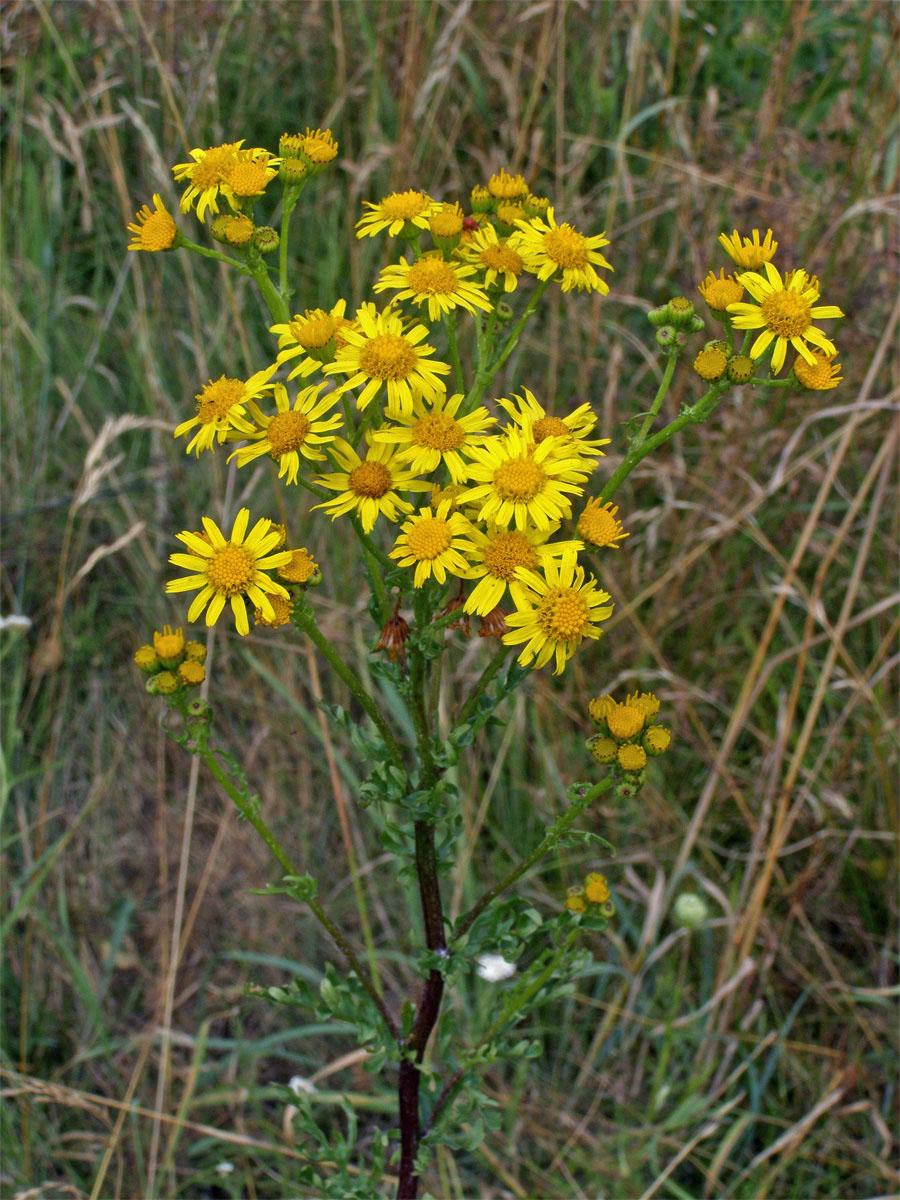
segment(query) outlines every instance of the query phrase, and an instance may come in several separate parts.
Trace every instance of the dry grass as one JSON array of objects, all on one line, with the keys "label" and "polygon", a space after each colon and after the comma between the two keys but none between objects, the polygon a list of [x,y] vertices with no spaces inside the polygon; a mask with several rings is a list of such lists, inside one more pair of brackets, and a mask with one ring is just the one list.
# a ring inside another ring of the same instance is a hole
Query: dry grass
[{"label": "dry grass", "polygon": [[[607,803],[594,828],[616,845],[617,924],[574,996],[547,1009],[543,1055],[527,1073],[488,1071],[487,1088],[502,1107],[505,1125],[473,1154],[439,1154],[428,1181],[435,1196],[869,1196],[898,1190],[896,1121],[897,257],[896,9],[884,4],[316,3],[200,5],[175,4],[8,4],[0,16],[5,137],[2,287],[4,460],[3,612],[26,612],[35,623],[26,640],[3,632],[4,870],[4,1195],[117,1196],[294,1195],[283,1083],[320,1072],[321,1112],[348,1093],[364,1122],[387,1124],[390,1108],[340,1030],[311,1029],[244,996],[245,981],[282,982],[292,962],[313,981],[333,954],[301,914],[249,895],[270,877],[268,860],[213,786],[168,744],[134,677],[130,650],[174,615],[160,588],[173,530],[246,497],[283,515],[330,568],[317,602],[324,627],[364,673],[374,636],[345,544],[259,472],[237,481],[218,460],[188,469],[167,433],[207,377],[259,368],[262,343],[255,298],[245,286],[186,256],[126,262],[122,225],[154,190],[173,200],[168,167],[193,146],[233,136],[271,145],[285,126],[332,123],[342,144],[342,168],[318,183],[300,256],[303,299],[363,298],[380,249],[348,234],[363,199],[414,181],[450,198],[502,163],[525,172],[576,224],[609,231],[616,289],[606,302],[556,294],[499,384],[597,405],[617,463],[624,424],[649,403],[660,366],[645,346],[643,311],[702,278],[721,228],[770,226],[848,315],[839,334],[846,383],[835,392],[793,397],[780,408],[738,395],[704,428],[643,465],[617,499],[632,537],[600,574],[618,604],[601,651],[576,658],[562,681],[536,676],[513,705],[506,737],[483,736],[467,766],[466,829],[479,828],[480,784],[492,791],[471,870],[456,880],[460,903],[534,842],[572,777],[584,773],[585,699],[601,691],[652,686],[672,715],[678,743],[638,803]],[[315,699],[345,700],[305,646],[285,637],[217,637],[212,650],[217,729],[243,756],[266,812],[304,864],[317,867],[327,905],[362,939],[368,920],[386,989],[400,996],[412,985],[401,884],[354,799],[363,766],[322,720]],[[550,909],[591,861],[570,848],[522,891]],[[671,923],[671,899],[684,888],[705,893],[715,919],[693,938]],[[481,669],[481,647],[463,643],[440,705]],[[670,393],[671,413],[697,393],[688,374]],[[473,984],[458,1003],[475,1015],[491,998]]]}]

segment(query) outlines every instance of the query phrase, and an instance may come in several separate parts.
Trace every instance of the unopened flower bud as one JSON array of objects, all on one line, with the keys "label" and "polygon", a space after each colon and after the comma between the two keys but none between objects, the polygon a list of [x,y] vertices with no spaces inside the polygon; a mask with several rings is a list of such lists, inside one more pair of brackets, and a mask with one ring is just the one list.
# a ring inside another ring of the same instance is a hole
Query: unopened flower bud
[{"label": "unopened flower bud", "polygon": [[729,360],[727,371],[728,376],[731,381],[738,384],[742,384],[747,382],[753,377],[754,365],[753,361],[749,356],[741,355],[737,355]]},{"label": "unopened flower bud", "polygon": [[257,227],[253,235],[253,244],[260,253],[265,254],[271,253],[278,248],[280,241],[280,235],[274,228],[267,226]]},{"label": "unopened flower bud", "polygon": [[677,922],[684,928],[690,930],[695,930],[699,928],[708,920],[709,910],[705,900],[697,893],[685,892],[678,896],[673,906],[673,914]]},{"label": "unopened flower bud", "polygon": [[668,348],[675,344],[677,340],[677,330],[671,325],[666,324],[659,327],[656,332],[655,339],[658,345],[664,348]]},{"label": "unopened flower bud", "polygon": [[673,297],[666,306],[670,323],[681,329],[689,325],[696,309],[692,301],[684,297]]}]

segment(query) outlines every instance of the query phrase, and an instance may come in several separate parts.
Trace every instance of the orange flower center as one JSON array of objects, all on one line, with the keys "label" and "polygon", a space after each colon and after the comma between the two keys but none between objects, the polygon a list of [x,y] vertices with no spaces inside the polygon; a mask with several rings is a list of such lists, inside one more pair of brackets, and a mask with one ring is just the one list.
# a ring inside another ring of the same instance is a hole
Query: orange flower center
[{"label": "orange flower center", "polygon": [[206,567],[207,581],[220,593],[224,593],[228,598],[244,592],[253,581],[256,573],[255,559],[243,545],[236,545],[229,541],[212,555]]},{"label": "orange flower center", "polygon": [[523,271],[523,262],[521,257],[518,253],[507,246],[495,245],[488,245],[480,254],[481,262],[486,268],[500,272],[508,272],[517,276]]},{"label": "orange flower center", "polygon": [[386,467],[379,462],[371,461],[364,461],[350,471],[348,478],[348,489],[359,496],[374,498],[380,498],[390,491],[392,486],[392,478]]},{"label": "orange flower center", "polygon": [[407,543],[410,550],[418,561],[433,560],[450,548],[453,536],[450,524],[444,519],[433,517],[423,517],[414,524],[407,534]]},{"label": "orange flower center", "polygon": [[541,466],[528,457],[515,457],[506,461],[493,473],[493,487],[501,499],[514,502],[528,502],[538,494],[544,484],[545,474]]},{"label": "orange flower center", "polygon": [[566,223],[546,233],[543,238],[543,248],[551,259],[564,269],[575,269],[584,267],[588,261],[588,252],[584,237]]},{"label": "orange flower center", "polygon": [[397,220],[410,220],[424,213],[428,207],[429,202],[422,191],[409,190],[405,192],[391,194],[383,199],[378,206],[380,216],[384,219],[392,221]]},{"label": "orange flower center", "polygon": [[370,378],[383,380],[392,379],[405,379],[412,373],[417,361],[415,346],[402,336],[387,333],[378,335],[372,338],[361,348],[359,358],[361,370]]},{"label": "orange flower center", "polygon": [[316,562],[304,548],[293,551],[293,556],[289,562],[278,569],[279,577],[289,582],[306,583],[318,568]]},{"label": "orange flower center", "polygon": [[193,185],[201,190],[214,186],[222,182],[227,172],[235,162],[236,155],[234,149],[223,146],[211,149],[190,170],[189,177]]},{"label": "orange flower center", "polygon": [[220,425],[227,422],[228,415],[232,408],[242,400],[245,388],[243,382],[237,379],[227,378],[223,375],[219,380],[209,383],[197,397],[197,414],[201,424],[215,424]]},{"label": "orange flower center", "polygon": [[429,227],[432,234],[442,238],[452,238],[462,233],[464,218],[459,204],[446,206],[433,213],[429,221]]},{"label": "orange flower center", "polygon": [[452,294],[458,287],[460,281],[451,266],[440,259],[421,258],[409,268],[407,276],[408,285],[413,291],[423,295]]},{"label": "orange flower center", "polygon": [[551,416],[545,416],[534,423],[533,430],[533,436],[536,443],[540,443],[550,436],[564,437],[568,438],[572,437],[572,431],[561,418]]},{"label": "orange flower center", "polygon": [[304,442],[310,429],[310,419],[303,413],[291,410],[274,416],[268,425],[267,436],[271,446],[271,456],[277,458],[291,451],[296,451]]},{"label": "orange flower center", "polygon": [[149,251],[161,251],[169,248],[174,240],[177,226],[167,211],[153,211],[142,223],[139,236],[142,247]]},{"label": "orange flower center", "polygon": [[567,587],[554,587],[542,598],[535,615],[536,622],[541,630],[548,638],[558,641],[571,641],[582,633],[590,618],[590,607],[575,589]]},{"label": "orange flower center", "polygon": [[257,161],[241,161],[235,164],[230,173],[228,181],[233,192],[239,196],[255,196],[260,195],[264,192],[267,181],[267,167],[265,159]]},{"label": "orange flower center", "polygon": [[516,569],[521,566],[532,570],[537,564],[538,560],[535,548],[525,535],[517,531],[506,531],[491,538],[483,553],[484,564],[491,576],[508,581],[514,577]]},{"label": "orange flower center", "polygon": [[644,714],[638,709],[626,704],[620,704],[607,714],[607,724],[610,732],[614,737],[625,740],[632,737],[640,731],[644,723]]},{"label": "orange flower center", "polygon": [[443,452],[463,446],[465,439],[465,431],[459,422],[447,413],[435,412],[426,415],[418,420],[412,430],[412,441],[419,446]]},{"label": "orange flower center", "polygon": [[769,294],[761,301],[760,308],[768,330],[783,338],[790,338],[804,332],[811,325],[811,315],[810,304],[800,293],[790,290],[784,290]]}]

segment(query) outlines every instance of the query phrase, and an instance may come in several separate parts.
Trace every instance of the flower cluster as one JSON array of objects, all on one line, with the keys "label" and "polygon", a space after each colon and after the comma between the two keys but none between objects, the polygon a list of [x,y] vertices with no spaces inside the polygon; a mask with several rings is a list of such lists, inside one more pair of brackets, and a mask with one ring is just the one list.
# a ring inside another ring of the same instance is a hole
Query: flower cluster
[{"label": "flower cluster", "polygon": [[616,908],[610,897],[610,891],[606,877],[598,872],[591,872],[586,876],[582,885],[574,885],[567,889],[566,909],[573,914],[598,914],[605,918],[615,916]]},{"label": "flower cluster", "polygon": [[627,695],[624,702],[617,702],[607,693],[589,702],[589,714],[599,733],[588,739],[587,746],[596,761],[612,767],[618,796],[625,798],[635,795],[644,783],[648,758],[660,756],[668,750],[671,742],[671,732],[656,723],[661,703],[653,693],[636,693]]},{"label": "flower cluster", "polygon": [[[732,235],[721,234],[718,241],[740,269],[734,276],[710,271],[698,289],[715,317],[736,331],[760,331],[752,342],[748,333],[744,347],[736,355],[728,342],[710,344],[697,357],[693,367],[704,380],[712,381],[726,375],[733,384],[750,381],[755,363],[771,351],[771,372],[776,376],[783,368],[789,347],[797,353],[792,375],[802,387],[813,391],[834,389],[841,381],[836,345],[813,323],[819,320],[843,317],[840,307],[820,304],[819,279],[800,268],[781,273],[772,263],[779,244],[768,229],[763,239],[755,228],[750,238],[742,237],[736,229]],[[746,290],[752,300],[743,299]]]},{"label": "flower cluster", "polygon": [[202,643],[195,641],[185,641],[181,627],[175,630],[165,624],[161,632],[155,630],[152,644],[144,644],[135,652],[134,660],[139,669],[147,676],[146,689],[151,695],[178,696],[200,685],[205,677],[205,667],[206,649]]}]

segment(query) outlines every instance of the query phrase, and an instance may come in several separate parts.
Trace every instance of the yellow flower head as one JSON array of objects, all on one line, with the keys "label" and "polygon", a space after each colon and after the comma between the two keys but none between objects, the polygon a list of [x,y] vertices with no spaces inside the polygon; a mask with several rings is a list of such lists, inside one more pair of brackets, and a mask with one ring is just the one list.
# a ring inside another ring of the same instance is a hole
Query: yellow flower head
[{"label": "yellow flower head", "polygon": [[494,226],[489,223],[478,228],[461,251],[466,261],[480,267],[484,272],[484,284],[486,288],[501,287],[508,293],[516,289],[519,276],[524,272],[524,262],[518,250],[519,234],[515,233],[501,241]]},{"label": "yellow flower head", "polygon": [[464,227],[464,214],[458,203],[452,204],[442,204],[434,206],[429,219],[429,229],[433,238],[442,242],[448,241],[454,243],[459,239]]},{"label": "yellow flower head", "polygon": [[619,549],[617,543],[630,535],[623,527],[617,517],[618,507],[609,502],[601,504],[599,499],[593,498],[589,500],[578,521],[577,530],[580,537],[595,546]]},{"label": "yellow flower head", "polygon": [[410,189],[404,192],[393,193],[376,203],[364,201],[364,205],[370,210],[361,218],[356,227],[356,237],[374,236],[386,229],[390,237],[395,236],[405,230],[427,229],[434,202],[423,192]]},{"label": "yellow flower head", "polygon": [[439,361],[428,361],[434,353],[433,347],[419,344],[429,335],[426,326],[416,324],[406,329],[401,317],[390,308],[378,313],[373,303],[364,303],[358,311],[356,326],[344,329],[345,344],[337,353],[334,362],[324,367],[325,374],[341,373],[351,376],[336,390],[339,395],[352,388],[363,387],[357,399],[357,408],[363,411],[384,388],[390,416],[412,413],[414,397],[433,397],[446,391],[446,385],[438,376],[450,373],[450,365]]},{"label": "yellow flower head", "polygon": [[738,266],[746,269],[755,270],[772,259],[778,247],[778,243],[772,240],[772,230],[768,229],[762,243],[757,229],[752,229],[752,238],[742,238],[736,229],[730,237],[724,233],[719,235],[718,241]]},{"label": "yellow flower head", "polygon": [[313,168],[320,171],[334,160],[339,148],[330,128],[324,130],[317,128],[313,130],[307,127],[304,134],[289,135],[285,134],[280,141],[279,148],[282,154],[303,159]]},{"label": "yellow flower head", "polygon": [[609,443],[610,439],[590,439],[589,435],[596,425],[597,417],[587,402],[563,417],[550,415],[529,389],[523,388],[522,395],[513,395],[512,399],[500,398],[496,401],[508,414],[524,435],[536,445],[543,443],[547,438],[557,439],[557,446],[567,454],[582,459],[585,474],[591,473],[597,465],[595,460],[604,454],[600,447]]},{"label": "yellow flower head", "polygon": [[336,437],[330,452],[342,470],[318,477],[316,483],[340,494],[334,498],[313,507],[325,509],[333,519],[345,513],[356,512],[366,533],[370,532],[380,514],[384,514],[390,522],[398,520],[398,514],[411,512],[414,506],[400,496],[400,492],[430,490],[430,483],[415,479],[414,472],[405,469],[398,462],[389,444],[372,442],[370,430],[366,438],[368,446],[365,460],[343,439]]},{"label": "yellow flower head", "polygon": [[537,275],[538,279],[543,280],[560,277],[562,291],[567,292],[573,289],[595,291],[605,295],[609,292],[609,287],[596,271],[596,265],[612,271],[612,266],[599,252],[599,248],[610,244],[603,234],[587,237],[567,223],[557,226],[552,206],[546,211],[546,220],[536,216],[529,221],[521,220],[516,223],[522,235],[519,251],[522,255],[527,270]]},{"label": "yellow flower head", "polygon": [[634,737],[644,726],[645,714],[641,709],[627,704],[616,704],[606,715],[606,721],[611,735],[621,741],[626,741]]},{"label": "yellow flower head", "polygon": [[698,288],[709,307],[715,311],[726,311],[729,304],[738,302],[742,299],[744,292],[743,286],[735,279],[733,275],[725,276],[724,269],[720,269],[719,278],[711,269],[707,276]]},{"label": "yellow flower head", "polygon": [[286,478],[288,484],[296,484],[302,456],[308,460],[323,460],[326,456],[317,448],[334,440],[334,431],[343,424],[342,414],[326,415],[338,402],[338,396],[333,392],[319,399],[324,383],[300,390],[292,405],[284,384],[275,384],[274,393],[277,413],[268,417],[252,400],[249,405],[251,421],[240,417],[232,418],[236,429],[249,439],[251,444],[234,451],[228,461],[235,457],[239,468],[267,453],[279,466],[278,478]]},{"label": "yellow flower head", "polygon": [[196,621],[205,608],[207,625],[213,625],[221,614],[226,602],[230,601],[238,633],[244,635],[250,630],[245,597],[269,619],[273,619],[274,611],[269,596],[278,595],[287,599],[289,594],[283,586],[270,578],[266,572],[277,568],[290,560],[291,551],[270,552],[278,540],[278,533],[271,530],[272,522],[266,518],[258,520],[248,535],[249,510],[243,507],[237,514],[228,540],[211,517],[202,517],[206,537],[187,531],[176,535],[191,553],[175,553],[168,558],[172,564],[187,569],[191,574],[166,583],[167,593],[199,590],[188,611],[188,622]]},{"label": "yellow flower head", "polygon": [[501,169],[499,173],[492,175],[488,181],[487,188],[491,196],[498,200],[514,200],[526,197],[529,193],[524,177],[520,174],[509,174],[505,169]]},{"label": "yellow flower head", "polygon": [[517,581],[517,571],[521,567],[531,570],[544,569],[549,561],[560,562],[567,560],[574,564],[583,545],[582,541],[572,540],[553,542],[548,540],[560,527],[555,523],[544,531],[530,529],[523,531],[490,525],[483,531],[473,526],[469,536],[474,545],[471,555],[469,578],[480,580],[466,600],[464,606],[465,611],[485,616],[498,606],[508,589],[514,597],[521,586]]},{"label": "yellow flower head", "polygon": [[647,764],[647,754],[641,746],[635,744],[628,743],[620,746],[617,755],[618,764],[623,770],[636,772],[642,770]]},{"label": "yellow flower head", "polygon": [[608,715],[616,706],[615,700],[608,694],[603,694],[589,702],[589,714],[596,725],[601,726],[605,723]]},{"label": "yellow flower head", "polygon": [[290,599],[276,595],[271,597],[270,602],[272,610],[272,616],[267,615],[259,606],[254,611],[254,617],[256,624],[272,628],[278,628],[290,623],[292,604]]},{"label": "yellow flower head", "polygon": [[164,624],[162,632],[154,632],[153,637],[154,650],[160,659],[169,660],[179,657],[184,649],[185,642],[182,629],[180,627],[173,632],[171,626]]},{"label": "yellow flower head", "polygon": [[626,695],[625,705],[635,709],[643,714],[645,718],[652,717],[658,714],[660,710],[660,702],[656,695],[648,692],[642,693],[637,692]]},{"label": "yellow flower head", "polygon": [[793,369],[797,380],[806,388],[810,390],[828,390],[836,387],[844,380],[840,373],[842,365],[834,360],[834,356],[812,351],[814,363],[810,363],[804,358],[798,356]]},{"label": "yellow flower head", "polygon": [[305,584],[310,582],[319,570],[318,564],[305,548],[291,550],[291,558],[287,563],[278,569],[277,573],[279,577],[287,582]]},{"label": "yellow flower head", "polygon": [[320,308],[308,309],[302,314],[295,314],[290,322],[273,325],[269,331],[278,336],[279,353],[276,360],[279,365],[291,362],[297,357],[302,360],[293,367],[288,377],[289,381],[298,376],[307,377],[326,363],[332,362],[336,352],[346,344],[342,332],[355,324],[344,317],[346,302],[341,298],[328,313]]},{"label": "yellow flower head", "polygon": [[420,587],[433,575],[440,584],[445,583],[447,573],[460,577],[468,576],[468,564],[465,556],[474,549],[468,538],[471,528],[469,521],[459,512],[451,513],[451,500],[444,500],[434,513],[430,507],[422,508],[405,522],[390,554],[403,567],[415,566],[414,587]]},{"label": "yellow flower head", "polygon": [[238,431],[238,423],[245,417],[247,404],[275,387],[269,380],[278,368],[276,363],[253,375],[247,382],[224,376],[215,381],[211,380],[196,397],[196,415],[175,427],[174,436],[179,437],[196,428],[196,432],[186,448],[186,453],[211,449],[216,441],[221,444],[228,440],[237,440],[241,435]]},{"label": "yellow flower head", "polygon": [[126,249],[137,251],[157,252],[170,249],[174,246],[178,233],[174,220],[166,209],[159,194],[153,194],[154,212],[145,204],[137,213],[134,222],[128,223],[127,228],[134,236]]},{"label": "yellow flower head", "polygon": [[281,160],[265,150],[240,150],[231,165],[226,170],[224,183],[229,195],[238,199],[255,198],[263,194],[268,183],[277,176]]},{"label": "yellow flower head", "polygon": [[373,441],[393,444],[399,447],[396,459],[398,463],[408,463],[415,474],[431,473],[444,462],[454,483],[464,483],[468,477],[468,466],[460,452],[474,444],[484,444],[488,439],[487,432],[496,421],[482,405],[463,417],[457,415],[464,397],[460,392],[448,398],[440,394],[427,402],[417,398],[413,401],[412,412],[391,417],[393,422],[381,426],[373,435]]},{"label": "yellow flower head", "polygon": [[700,351],[695,358],[693,364],[694,371],[705,381],[713,381],[719,379],[725,374],[728,364],[727,355],[720,349],[712,347]]},{"label": "yellow flower head", "polygon": [[397,300],[409,299],[421,306],[427,305],[429,319],[433,322],[441,320],[444,314],[458,307],[473,313],[479,310],[490,313],[492,306],[480,284],[468,278],[476,274],[476,267],[445,261],[440,251],[424,254],[411,263],[403,260],[382,270],[378,281],[372,289],[377,293],[390,289],[398,290]]},{"label": "yellow flower head", "polygon": [[181,685],[189,687],[197,687],[202,683],[206,676],[205,668],[202,664],[194,660],[189,660],[181,663],[178,667],[177,672],[178,681]]},{"label": "yellow flower head", "polygon": [[817,363],[808,342],[828,355],[836,355],[836,348],[814,324],[813,320],[844,317],[841,309],[833,305],[816,305],[820,294],[805,271],[793,271],[787,283],[768,261],[764,265],[766,277],[751,271],[740,275],[739,279],[757,303],[737,303],[729,305],[728,311],[736,329],[762,329],[749,351],[753,359],[760,359],[774,341],[771,369],[776,375],[784,365],[788,344],[813,367]]},{"label": "yellow flower head", "polygon": [[596,872],[592,872],[585,878],[585,889],[584,894],[589,901],[596,904],[603,904],[610,898],[610,892],[607,880],[601,873]]},{"label": "yellow flower head", "polygon": [[567,662],[584,638],[597,639],[602,634],[598,624],[609,617],[613,610],[608,593],[599,589],[593,576],[585,577],[584,570],[567,557],[558,565],[552,560],[545,563],[543,576],[524,568],[517,569],[516,611],[505,617],[510,631],[502,638],[505,645],[525,644],[517,660],[525,667],[533,661],[538,669],[551,660],[555,660],[554,674],[561,674]]},{"label": "yellow flower head", "polygon": [[461,495],[459,502],[479,505],[478,519],[506,527],[514,523],[519,531],[531,526],[544,530],[571,512],[571,502],[566,493],[581,494],[585,470],[582,459],[559,447],[557,439],[549,438],[535,446],[522,430],[511,428],[501,437],[493,437],[481,447],[473,446],[466,451],[473,461],[468,469],[473,485]]},{"label": "yellow flower head", "polygon": [[[190,152],[193,162],[178,164],[172,168],[175,181],[187,180],[189,185],[180,202],[180,211],[185,214],[196,204],[197,219],[204,221],[207,210],[213,213],[219,213],[217,200],[220,190],[227,196],[228,177],[231,169],[237,161],[244,139],[234,143],[228,143],[207,149],[195,149]],[[268,151],[258,149],[248,152],[252,155],[267,155]]]}]

